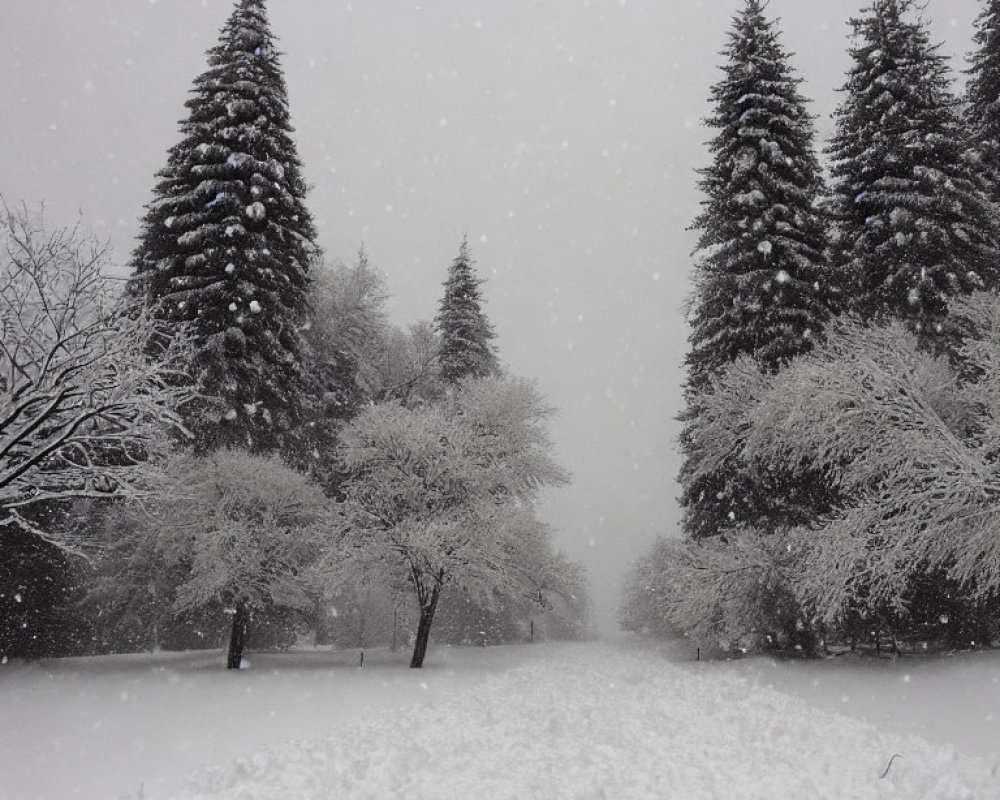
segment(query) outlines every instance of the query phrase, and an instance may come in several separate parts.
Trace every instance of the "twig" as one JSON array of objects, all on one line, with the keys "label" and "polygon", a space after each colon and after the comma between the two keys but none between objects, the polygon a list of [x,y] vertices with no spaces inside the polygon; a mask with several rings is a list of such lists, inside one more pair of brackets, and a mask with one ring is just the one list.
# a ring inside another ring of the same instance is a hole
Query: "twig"
[{"label": "twig", "polygon": [[893,754],[888,763],[883,773],[879,776],[882,780],[887,776],[892,765],[895,759],[903,757],[899,754]]}]

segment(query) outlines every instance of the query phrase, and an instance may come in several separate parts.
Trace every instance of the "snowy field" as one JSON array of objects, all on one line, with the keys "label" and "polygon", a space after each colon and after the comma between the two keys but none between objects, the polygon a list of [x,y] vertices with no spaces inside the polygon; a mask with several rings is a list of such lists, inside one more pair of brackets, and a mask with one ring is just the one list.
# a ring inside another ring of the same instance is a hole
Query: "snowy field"
[{"label": "snowy field", "polygon": [[[1000,713],[1000,653],[880,663],[851,661],[778,663],[763,659],[693,663],[674,649],[625,640],[618,643],[554,644],[497,648],[432,648],[425,670],[407,670],[408,653],[367,653],[364,669],[357,669],[357,653],[314,653],[251,656],[249,668],[235,675],[220,669],[220,653],[170,654],[14,664],[0,668],[0,796],[1,800],[220,798],[247,800],[513,798],[684,798],[961,800],[1000,798],[1000,742],[992,716]],[[899,754],[885,778],[880,777],[893,754]]]}]

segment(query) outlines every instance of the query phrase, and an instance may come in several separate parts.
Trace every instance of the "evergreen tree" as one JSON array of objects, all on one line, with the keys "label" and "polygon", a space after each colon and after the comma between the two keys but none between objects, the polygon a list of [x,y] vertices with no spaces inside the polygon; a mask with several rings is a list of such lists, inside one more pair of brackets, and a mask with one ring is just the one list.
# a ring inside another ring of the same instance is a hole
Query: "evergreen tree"
[{"label": "evergreen tree", "polygon": [[807,351],[838,304],[838,289],[824,254],[827,245],[824,221],[815,205],[822,192],[821,175],[813,144],[814,130],[774,22],[765,18],[760,0],[749,0],[735,18],[725,50],[724,78],[711,89],[715,111],[706,124],[718,131],[710,144],[714,162],[702,172],[703,210],[693,225],[700,233],[690,318],[693,327],[687,359],[688,371],[686,425],[681,442],[686,461],[681,476],[685,534],[696,539],[715,535],[740,524],[799,524],[814,513],[817,498],[806,476],[756,475],[738,463],[721,464],[713,475],[692,480],[691,467],[700,458],[688,434],[699,413],[700,395],[710,389],[711,377],[743,353],[754,358],[764,370],[774,371],[794,355]]},{"label": "evergreen tree", "polygon": [[863,316],[885,315],[905,318],[925,336],[934,337],[945,330],[949,296],[996,285],[996,223],[980,176],[965,157],[965,141],[945,59],[931,43],[924,20],[910,18],[915,6],[913,0],[876,0],[853,22],[854,42],[850,52],[853,60],[840,109],[836,112],[837,131],[828,149],[834,181],[832,204],[836,219],[835,249],[852,283],[852,303]]},{"label": "evergreen tree", "polygon": [[755,357],[770,370],[811,347],[812,337],[821,330],[837,295],[824,254],[826,243],[825,224],[814,205],[822,190],[821,175],[813,144],[814,127],[780,41],[777,25],[764,17],[761,0],[749,0],[735,19],[724,54],[724,78],[712,88],[711,97],[716,110],[706,123],[717,131],[709,146],[714,162],[701,172],[700,187],[704,193],[703,210],[692,226],[699,231],[694,297],[690,317],[693,328],[687,360],[690,384],[697,388],[706,376],[744,353]]},{"label": "evergreen tree", "polygon": [[973,40],[979,47],[969,57],[970,65],[968,70],[969,78],[966,88],[966,124],[969,131],[974,162],[979,164],[989,183],[989,195],[993,202],[1000,201],[1000,0],[986,0],[984,7],[977,20]]},{"label": "evergreen tree", "polygon": [[202,450],[231,443],[261,451],[279,445],[282,433],[295,423],[303,385],[301,321],[305,311],[309,262],[315,253],[313,221],[304,203],[306,188],[290,125],[285,83],[263,0],[239,0],[221,31],[218,44],[208,51],[208,69],[195,79],[188,118],[180,124],[181,141],[171,148],[146,215],[132,264],[135,278],[131,287],[167,319],[193,323],[199,350],[191,368],[208,400],[188,411],[187,420]]},{"label": "evergreen tree", "polygon": [[435,324],[441,339],[439,353],[440,375],[445,382],[453,384],[470,377],[479,378],[500,375],[500,370],[495,349],[491,342],[496,336],[482,308],[480,285],[484,282],[476,278],[467,238],[463,238],[458,256],[451,265]]}]

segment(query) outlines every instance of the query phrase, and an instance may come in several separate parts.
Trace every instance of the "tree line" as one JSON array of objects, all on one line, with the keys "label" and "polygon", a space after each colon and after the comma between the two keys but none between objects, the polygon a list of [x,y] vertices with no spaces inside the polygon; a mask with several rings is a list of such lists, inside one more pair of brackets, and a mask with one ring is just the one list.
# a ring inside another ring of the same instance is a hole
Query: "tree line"
[{"label": "tree line", "polygon": [[580,637],[588,632],[589,604],[582,568],[559,553],[534,507],[540,490],[570,479],[553,455],[546,424],[553,412],[532,382],[507,373],[501,365],[467,240],[449,269],[436,319],[401,329],[387,320],[385,281],[363,250],[352,265],[328,262],[318,246],[291,124],[285,83],[264,0],[237,0],[186,103],[188,114],[156,182],[124,285],[107,277],[108,255],[80,229],[51,230],[36,211],[3,206],[0,316],[0,656],[28,656],[228,645],[228,667],[239,668],[245,646],[287,645],[306,633],[346,646],[413,643],[412,667],[422,666],[440,600],[448,639],[481,643],[525,639],[539,626],[551,635]]},{"label": "tree line", "polygon": [[728,33],[721,80],[712,87],[710,165],[701,170],[702,210],[692,226],[697,232],[681,448],[682,536],[662,538],[633,568],[627,582],[620,620],[627,629],[684,635],[731,650],[768,648],[811,655],[839,646],[899,649],[990,645],[999,636],[1000,564],[996,554],[997,430],[998,284],[1000,277],[1000,1],[985,0],[978,18],[964,96],[956,95],[948,65],[929,35],[923,6],[909,0],[873,0],[852,21],[851,64],[834,117],[835,131],[819,157],[813,123],[778,27],[760,0],[745,0]]}]

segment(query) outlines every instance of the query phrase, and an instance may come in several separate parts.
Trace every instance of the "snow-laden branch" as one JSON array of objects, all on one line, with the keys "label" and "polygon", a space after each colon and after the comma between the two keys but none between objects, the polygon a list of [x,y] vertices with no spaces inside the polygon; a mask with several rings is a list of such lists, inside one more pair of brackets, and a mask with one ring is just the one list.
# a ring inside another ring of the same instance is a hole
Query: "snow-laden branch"
[{"label": "snow-laden branch", "polygon": [[[792,474],[798,468],[820,472],[841,499],[834,511],[806,527],[780,533],[772,537],[792,555],[794,567],[782,570],[782,580],[810,610],[828,621],[840,619],[850,608],[892,608],[905,614],[908,590],[916,573],[940,571],[977,599],[1000,593],[1000,463],[997,458],[1000,435],[998,300],[985,292],[955,305],[952,312],[964,319],[970,333],[962,349],[962,377],[944,360],[930,357],[901,323],[872,328],[848,319],[832,325],[826,342],[775,376],[764,375],[748,361],[737,362],[700,400],[704,409],[689,432],[697,447],[692,473],[711,470],[728,459],[738,459],[756,471]],[[740,556],[738,564],[753,565]],[[730,546],[725,552],[741,555]]]},{"label": "snow-laden branch", "polygon": [[177,409],[192,395],[179,367],[190,345],[182,329],[169,331],[142,310],[125,304],[111,279],[103,275],[107,253],[76,228],[49,231],[30,213],[0,205],[0,512],[0,525],[15,525],[38,536],[37,526],[28,523],[23,511],[36,503],[82,497],[120,497],[141,501],[152,489],[152,476],[146,464],[167,450],[170,431],[183,431]]}]

